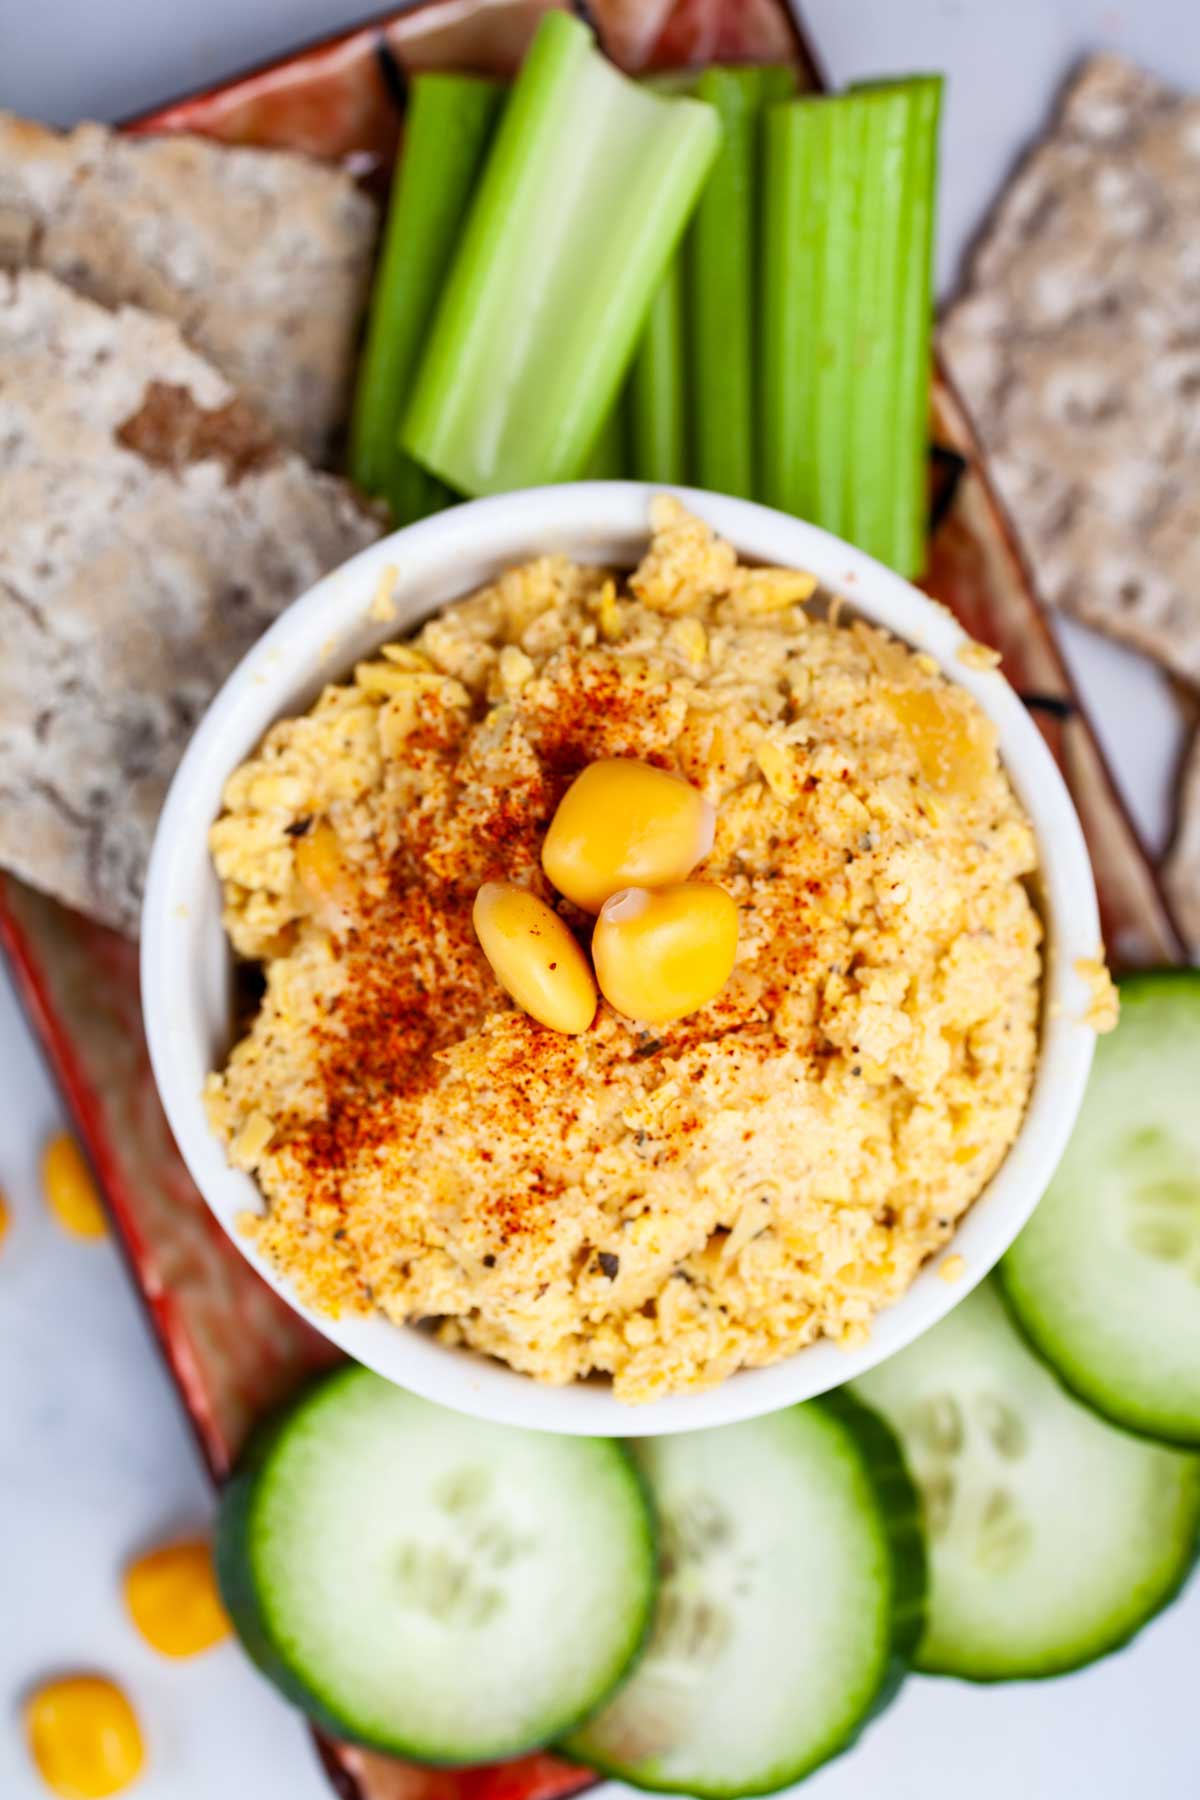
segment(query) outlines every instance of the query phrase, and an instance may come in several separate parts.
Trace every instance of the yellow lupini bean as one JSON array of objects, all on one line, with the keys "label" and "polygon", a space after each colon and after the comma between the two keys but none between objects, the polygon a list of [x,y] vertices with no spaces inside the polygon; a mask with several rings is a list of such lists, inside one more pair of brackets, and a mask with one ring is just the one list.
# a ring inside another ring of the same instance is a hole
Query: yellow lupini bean
[{"label": "yellow lupini bean", "polygon": [[555,1030],[572,1036],[586,1031],[594,1017],[597,1001],[595,982],[586,957],[566,924],[550,906],[527,890],[508,883],[484,883],[476,896],[472,919],[481,946],[501,986],[527,1014]]},{"label": "yellow lupini bean", "polygon": [[653,892],[633,887],[613,895],[603,906],[593,935],[592,953],[601,993],[618,1012],[642,1024],[666,1024],[693,1012],[720,994],[734,968],[738,934],[738,912],[733,899],[721,888],[711,883],[689,882]]},{"label": "yellow lupini bean", "polygon": [[146,1554],[129,1565],[124,1576],[124,1597],[134,1624],[148,1644],[162,1654],[174,1658],[192,1657],[229,1636],[230,1624],[219,1597],[210,1547],[201,1540],[171,1544]]},{"label": "yellow lupini bean", "polygon": [[42,1188],[47,1205],[61,1227],[71,1235],[85,1239],[95,1239],[105,1236],[107,1228],[104,1211],[88,1164],[73,1137],[64,1131],[54,1135],[44,1147],[41,1160]]},{"label": "yellow lupini bean", "polygon": [[708,800],[680,776],[632,759],[603,759],[588,766],[568,788],[552,820],[543,845],[542,865],[548,879],[560,892],[584,910],[596,914],[612,894],[629,887],[659,887],[682,882],[712,849],[716,811]]},{"label": "yellow lupini bean", "polygon": [[144,1762],[144,1748],[137,1718],[124,1692],[112,1682],[99,1676],[74,1676],[55,1680],[38,1689],[25,1704],[25,1725],[30,1752],[46,1786],[63,1800],[100,1800],[123,1791],[138,1777]]}]

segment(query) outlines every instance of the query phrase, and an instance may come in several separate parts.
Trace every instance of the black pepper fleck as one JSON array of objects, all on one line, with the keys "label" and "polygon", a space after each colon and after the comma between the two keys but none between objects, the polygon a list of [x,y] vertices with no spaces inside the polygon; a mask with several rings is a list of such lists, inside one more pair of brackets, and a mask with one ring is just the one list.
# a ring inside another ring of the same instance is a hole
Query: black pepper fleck
[{"label": "black pepper fleck", "polygon": [[616,1254],[608,1252],[599,1252],[597,1259],[600,1270],[609,1280],[615,1280],[619,1272],[620,1262],[619,1258]]}]

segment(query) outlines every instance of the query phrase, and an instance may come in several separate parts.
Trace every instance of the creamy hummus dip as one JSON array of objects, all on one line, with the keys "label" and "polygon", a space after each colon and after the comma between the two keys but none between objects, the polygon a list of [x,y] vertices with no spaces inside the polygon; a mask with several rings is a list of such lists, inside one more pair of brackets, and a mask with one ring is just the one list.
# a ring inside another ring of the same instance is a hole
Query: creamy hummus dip
[{"label": "creamy hummus dip", "polygon": [[[307,1301],[330,1313],[379,1309],[395,1322],[420,1320],[547,1383],[607,1372],[620,1399],[637,1403],[783,1358],[822,1335],[853,1345],[944,1242],[1002,1160],[1020,1125],[1036,1058],[1040,925],[1025,883],[1036,862],[1032,833],[997,758],[993,728],[968,694],[883,631],[838,619],[802,573],[749,567],[674,501],[661,498],[645,560],[628,579],[550,556],[513,570],[325,691],[308,715],[279,723],[229,782],[211,840],[235,952],[262,965],[266,995],[207,1095],[213,1126],[260,1187],[265,1208],[243,1225]],[[485,880],[517,881],[555,903],[586,943],[592,921],[553,894],[539,866],[542,837],[567,784],[592,759],[634,757],[680,772],[718,806],[715,845],[696,875],[724,886],[740,908],[738,965],[720,997],[676,1024],[647,1031],[603,1005],[583,1036],[563,1037],[515,1009],[495,980],[471,929],[472,900]]]}]

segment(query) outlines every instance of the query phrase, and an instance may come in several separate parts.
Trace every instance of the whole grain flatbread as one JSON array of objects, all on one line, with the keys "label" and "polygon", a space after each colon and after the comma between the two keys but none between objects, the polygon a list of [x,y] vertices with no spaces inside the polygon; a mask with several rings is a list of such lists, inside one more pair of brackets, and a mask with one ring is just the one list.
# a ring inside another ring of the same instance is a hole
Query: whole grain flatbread
[{"label": "whole grain flatbread", "polygon": [[1168,895],[1180,926],[1195,957],[1200,958],[1200,729],[1192,740],[1180,788],[1176,830],[1172,847],[1164,868]]},{"label": "whole grain flatbread", "polygon": [[1152,654],[1186,678],[1200,680],[1200,137],[1200,100],[1181,97],[1133,65],[1111,55],[1088,61],[1069,88],[1050,136],[1027,158],[1002,199],[973,260],[965,295],[948,311],[940,347],[980,429],[995,474],[1045,599]]},{"label": "whole grain flatbread", "polygon": [[191,730],[219,683],[280,610],[321,575],[380,534],[381,524],[347,486],[284,450],[218,371],[187,346],[172,323],[129,307],[112,312],[80,297],[48,275],[27,271],[0,281],[0,864],[81,911],[133,934],[148,851],[165,788]]},{"label": "whole grain flatbread", "polygon": [[105,305],[134,304],[176,321],[187,339],[239,388],[283,438],[317,463],[325,462],[347,412],[356,336],[366,298],[377,225],[376,207],[344,171],[286,152],[233,148],[186,136],[131,137],[88,123],[65,135],[0,112],[0,267],[38,266]]}]

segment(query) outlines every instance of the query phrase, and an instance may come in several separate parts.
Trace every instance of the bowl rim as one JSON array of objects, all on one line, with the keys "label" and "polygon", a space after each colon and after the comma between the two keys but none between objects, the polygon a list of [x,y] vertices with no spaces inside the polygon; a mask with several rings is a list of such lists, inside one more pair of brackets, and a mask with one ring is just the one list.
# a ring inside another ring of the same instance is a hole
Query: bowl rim
[{"label": "bowl rim", "polygon": [[[1078,962],[1103,955],[1096,892],[1083,834],[1064,780],[1036,724],[999,670],[961,656],[972,641],[949,610],[873,559],[816,526],[751,502],[669,484],[583,481],[466,502],[386,536],[325,576],[282,613],[229,676],[195,730],[168,792],[152,848],[143,906],[140,964],[143,1013],[152,1069],[176,1144],[204,1200],[243,1257],[318,1333],[384,1377],[430,1400],[482,1419],[569,1434],[633,1437],[709,1427],[753,1418],[842,1385],[896,1352],[946,1315],[993,1267],[1033,1211],[1063,1153],[1083,1097],[1096,1037],[1087,1017],[1095,995]],[[750,558],[808,570],[862,615],[936,660],[944,673],[974,696],[998,728],[1001,757],[1035,830],[1047,937],[1040,1049],[1031,1096],[1017,1139],[949,1241],[901,1297],[875,1317],[868,1342],[850,1351],[824,1339],[769,1367],[740,1370],[716,1386],[632,1406],[616,1400],[606,1382],[547,1386],[465,1348],[451,1348],[382,1317],[326,1318],[299,1300],[288,1283],[237,1229],[237,1217],[261,1203],[253,1177],[229,1166],[204,1112],[201,1089],[213,1034],[204,1024],[227,1014],[229,954],[220,929],[218,887],[205,842],[225,781],[275,719],[302,711],[326,682],[340,678],[353,661],[527,556],[560,549],[580,560],[629,559],[648,538],[650,500],[671,492]],[[387,569],[393,569],[396,618],[382,619],[373,601]],[[951,1253],[966,1262],[961,1279],[950,1283],[937,1270]]]}]

